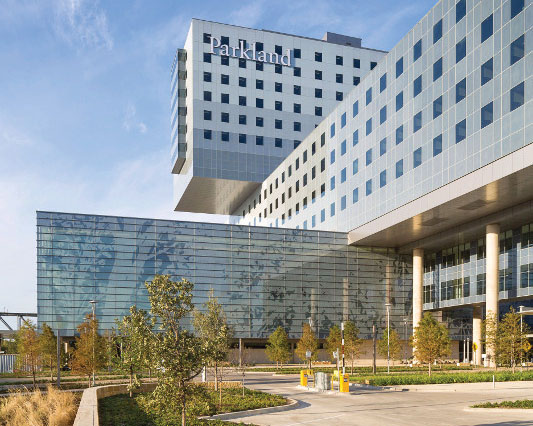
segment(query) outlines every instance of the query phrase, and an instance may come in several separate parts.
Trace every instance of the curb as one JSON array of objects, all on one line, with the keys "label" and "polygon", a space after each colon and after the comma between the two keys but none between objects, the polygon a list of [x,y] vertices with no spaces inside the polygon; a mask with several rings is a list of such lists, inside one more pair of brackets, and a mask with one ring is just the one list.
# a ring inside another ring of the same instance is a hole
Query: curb
[{"label": "curb", "polygon": [[533,414],[533,409],[529,409],[509,408],[474,408],[468,407],[463,409],[465,412],[486,413],[524,413]]},{"label": "curb", "polygon": [[281,412],[290,410],[298,408],[300,402],[291,398],[287,398],[288,404],[278,406],[261,408],[257,409],[242,411],[228,413],[224,413],[211,416],[206,416],[198,417],[198,419],[207,420],[231,420],[237,418],[246,417],[277,412]]}]

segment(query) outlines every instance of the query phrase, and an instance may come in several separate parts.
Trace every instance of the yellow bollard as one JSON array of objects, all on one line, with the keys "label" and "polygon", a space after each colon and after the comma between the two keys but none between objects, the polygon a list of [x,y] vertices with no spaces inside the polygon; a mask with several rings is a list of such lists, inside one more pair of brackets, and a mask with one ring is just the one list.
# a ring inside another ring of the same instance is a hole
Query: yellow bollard
[{"label": "yellow bollard", "polygon": [[303,386],[307,387],[308,385],[308,370],[301,370],[300,373],[300,385]]},{"label": "yellow bollard", "polygon": [[340,392],[349,392],[349,375],[347,374],[343,374],[345,375],[341,375],[340,388]]}]

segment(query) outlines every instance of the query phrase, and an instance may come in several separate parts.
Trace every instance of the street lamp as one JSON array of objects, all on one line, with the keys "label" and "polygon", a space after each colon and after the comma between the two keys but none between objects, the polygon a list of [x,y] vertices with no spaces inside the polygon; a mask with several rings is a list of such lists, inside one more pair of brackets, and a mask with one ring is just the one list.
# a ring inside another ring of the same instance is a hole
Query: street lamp
[{"label": "street lamp", "polygon": [[393,305],[390,303],[386,303],[385,306],[386,306],[387,318],[387,373],[390,373],[390,307]]},{"label": "street lamp", "polygon": [[95,316],[95,306],[97,302],[96,300],[92,300],[88,302],[91,304],[92,308],[93,329],[93,353],[92,380],[92,384],[94,387],[95,383],[95,344],[96,338],[95,333],[96,331],[94,326]]}]

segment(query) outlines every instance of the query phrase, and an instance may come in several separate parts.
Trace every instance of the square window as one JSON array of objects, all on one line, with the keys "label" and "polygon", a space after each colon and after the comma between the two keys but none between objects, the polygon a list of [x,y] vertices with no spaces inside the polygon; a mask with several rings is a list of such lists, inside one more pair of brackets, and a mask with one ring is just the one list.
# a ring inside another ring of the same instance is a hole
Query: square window
[{"label": "square window", "polygon": [[396,145],[400,144],[404,139],[403,130],[403,124],[396,129]]},{"label": "square window", "polygon": [[352,203],[356,203],[357,202],[359,197],[358,196],[358,188],[355,188],[352,193]]},{"label": "square window", "polygon": [[442,96],[440,96],[440,97],[433,101],[433,117],[434,119],[441,115],[443,110],[442,103]]},{"label": "square window", "polygon": [[421,111],[415,115],[413,119],[413,133],[414,133],[421,129],[422,125],[422,111]]},{"label": "square window", "polygon": [[482,43],[490,37],[492,36],[493,32],[493,16],[492,14],[484,20],[481,24],[481,43]]},{"label": "square window", "polygon": [[366,92],[366,105],[368,105],[372,100],[372,88],[368,88]]},{"label": "square window", "polygon": [[359,170],[358,163],[358,159],[354,159],[352,165],[352,174],[355,175]]},{"label": "square window", "polygon": [[386,146],[386,138],[385,138],[380,141],[380,156],[384,155],[385,154],[387,149]]},{"label": "square window", "polygon": [[275,91],[278,92],[282,92],[282,83],[278,82],[275,82]]},{"label": "square window", "polygon": [[322,53],[320,52],[315,52],[315,61],[318,62],[322,62]]},{"label": "square window", "polygon": [[262,146],[264,144],[264,140],[263,136],[258,136],[260,135],[256,136],[256,145]]},{"label": "square window", "polygon": [[456,102],[457,103],[463,100],[466,96],[466,78],[465,78],[456,84]]},{"label": "square window", "polygon": [[420,39],[413,47],[413,62],[414,62],[421,57],[422,53],[422,40]]},{"label": "square window", "polygon": [[353,67],[356,68],[360,68],[360,59],[353,59]]},{"label": "square window", "polygon": [[239,87],[246,87],[246,78],[244,77],[239,77]]},{"label": "square window", "polygon": [[459,41],[456,45],[456,63],[460,62],[466,55],[466,37]]},{"label": "square window", "polygon": [[210,44],[211,42],[211,34],[207,33],[203,33],[203,43]]},{"label": "square window", "polygon": [[343,99],[343,92],[341,92],[337,91],[336,94],[336,100],[338,101],[342,101]]},{"label": "square window", "polygon": [[346,196],[342,196],[341,199],[341,211],[346,209]]},{"label": "square window", "polygon": [[204,130],[204,139],[211,140],[212,138],[212,131],[210,130]]},{"label": "square window", "polygon": [[264,86],[264,84],[263,80],[259,79],[256,79],[256,89],[261,90],[263,90]]},{"label": "square window", "polygon": [[456,23],[458,23],[466,14],[466,0],[459,0],[456,4]]},{"label": "square window", "polygon": [[521,36],[511,43],[510,50],[510,64],[512,65],[522,58],[524,57],[524,52],[525,48],[524,41],[524,35]]},{"label": "square window", "polygon": [[353,146],[357,145],[359,141],[358,136],[358,130],[355,130],[353,133]]},{"label": "square window", "polygon": [[481,65],[481,85],[483,85],[489,81],[493,78],[493,58],[492,58]]},{"label": "square window", "polygon": [[342,56],[338,56],[337,54],[336,59],[336,65],[343,65],[343,58]]},{"label": "square window", "polygon": [[239,67],[242,68],[246,68],[247,64],[246,59],[243,58],[239,58]]},{"label": "square window", "polygon": [[413,168],[415,168],[422,164],[422,148],[420,147],[413,152]]},{"label": "square window", "polygon": [[246,125],[247,121],[247,116],[245,115],[239,115],[239,124],[242,125]]},{"label": "square window", "polygon": [[439,135],[433,139],[433,156],[436,156],[442,152],[442,134]]},{"label": "square window", "polygon": [[275,147],[278,148],[282,148],[282,139],[280,138],[275,138]]},{"label": "square window", "polygon": [[524,104],[524,82],[522,82],[510,90],[510,110],[512,111],[516,109]]},{"label": "square window", "polygon": [[296,113],[301,113],[301,104],[295,103],[293,105],[293,112]]},{"label": "square window", "polygon": [[440,39],[442,38],[443,22],[443,21],[441,18],[433,27],[433,43],[435,43]]},{"label": "square window", "polygon": [[256,108],[263,108],[264,106],[264,100],[261,98],[256,98]]},{"label": "square window", "polygon": [[396,78],[398,78],[403,72],[403,57],[398,60],[397,59],[396,66]]},{"label": "square window", "polygon": [[221,122],[229,123],[229,113],[225,112],[221,112]]},{"label": "square window", "polygon": [[322,98],[322,89],[316,88],[315,89],[315,98]]},{"label": "square window", "polygon": [[282,102],[280,101],[275,101],[275,110],[280,111],[282,111]]},{"label": "square window", "polygon": [[229,37],[227,36],[221,36],[221,45],[229,45]]},{"label": "square window", "polygon": [[239,105],[242,106],[246,106],[247,102],[246,101],[246,97],[244,96],[239,96]]},{"label": "square window", "polygon": [[433,65],[433,81],[435,81],[442,76],[443,68],[443,60],[441,57],[440,59],[436,61]]},{"label": "square window", "polygon": [[346,168],[343,168],[341,171],[341,183],[344,183],[346,180]]},{"label": "square window", "polygon": [[204,91],[203,94],[203,100],[206,101],[210,101],[212,100],[212,96],[210,91]]},{"label": "square window", "polygon": [[279,55],[282,55],[282,46],[280,45],[275,45],[275,53]]},{"label": "square window", "polygon": [[247,135],[245,134],[239,134],[239,143],[244,144],[246,144]]},{"label": "square window", "polygon": [[415,97],[422,92],[422,75],[421,75],[415,79],[413,85],[413,97]]},{"label": "square window", "polygon": [[293,71],[293,75],[297,77],[301,77],[301,68],[299,67],[294,67]]},{"label": "square window", "polygon": [[203,81],[206,82],[211,82],[212,80],[212,76],[210,72],[204,72],[203,75]]},{"label": "square window", "polygon": [[295,131],[300,132],[301,130],[301,122],[294,122],[293,129]]},{"label": "square window", "polygon": [[315,70],[315,79],[318,80],[322,80],[322,71],[318,70]]},{"label": "square window", "polygon": [[282,74],[282,65],[280,64],[276,64],[275,63],[274,68],[275,73],[280,74]]},{"label": "square window", "polygon": [[456,124],[456,143],[460,142],[466,138],[466,119],[465,119],[460,122]]},{"label": "square window", "polygon": [[221,65],[228,66],[229,66],[229,56],[222,56],[220,57],[221,63]]},{"label": "square window", "polygon": [[384,91],[386,89],[387,83],[386,73],[380,77],[380,93]]},{"label": "square window", "polygon": [[346,154],[346,140],[343,140],[341,143],[341,156]]},{"label": "square window", "polygon": [[221,95],[221,103],[229,104],[229,94],[223,93]]},{"label": "square window", "polygon": [[299,58],[297,59],[301,58],[301,49],[297,48],[295,48],[294,51],[294,58]]},{"label": "square window", "polygon": [[264,63],[262,62],[257,61],[256,64],[256,70],[259,71],[263,71],[264,67]]},{"label": "square window", "polygon": [[382,124],[386,121],[387,117],[387,113],[386,106],[385,106],[380,109],[380,124]]},{"label": "square window", "polygon": [[358,112],[358,101],[357,101],[353,103],[352,110],[352,116],[355,117],[357,116]]},{"label": "square window", "polygon": [[524,9],[524,0],[511,0],[511,19],[512,19]]},{"label": "square window", "polygon": [[387,183],[386,178],[386,170],[385,170],[380,173],[380,188],[384,187],[386,184]]},{"label": "square window", "polygon": [[221,74],[221,84],[229,85],[229,75],[223,74]]},{"label": "square window", "polygon": [[301,86],[297,85],[294,85],[293,90],[294,95],[301,95]]},{"label": "square window", "polygon": [[259,127],[263,127],[264,125],[264,121],[263,117],[256,117],[256,126]]},{"label": "square window", "polygon": [[282,129],[282,120],[276,119],[275,120],[275,129]]},{"label": "square window", "polygon": [[229,132],[221,132],[221,140],[225,142],[229,142]]},{"label": "square window", "polygon": [[204,52],[203,55],[203,62],[207,63],[211,63],[211,54],[206,52]]},{"label": "square window", "polygon": [[396,178],[398,178],[402,176],[403,174],[403,160],[398,160],[400,161],[397,161],[395,166]]},{"label": "square window", "polygon": [[204,110],[204,120],[211,120],[212,118],[212,112],[208,110]]},{"label": "square window", "polygon": [[322,107],[315,106],[315,116],[322,116]]},{"label": "square window", "polygon": [[336,82],[339,83],[343,83],[343,74],[336,74]]},{"label": "square window", "polygon": [[371,148],[366,151],[366,164],[367,166],[371,164],[372,160],[372,148]]},{"label": "square window", "polygon": [[371,61],[370,64],[370,70],[372,70],[377,66],[377,62]]},{"label": "square window", "polygon": [[370,179],[366,181],[366,195],[369,196],[372,192],[372,179]]},{"label": "square window", "polygon": [[355,86],[359,85],[360,81],[360,77],[354,76],[353,79],[353,85]]},{"label": "square window", "polygon": [[403,106],[403,91],[401,91],[401,92],[397,94],[396,99],[396,111],[399,111]]},{"label": "square window", "polygon": [[493,122],[493,102],[491,102],[483,107],[482,106],[481,113],[481,128],[483,128],[489,125]]},{"label": "square window", "polygon": [[368,136],[372,131],[372,118],[371,118],[366,121],[366,136]]}]

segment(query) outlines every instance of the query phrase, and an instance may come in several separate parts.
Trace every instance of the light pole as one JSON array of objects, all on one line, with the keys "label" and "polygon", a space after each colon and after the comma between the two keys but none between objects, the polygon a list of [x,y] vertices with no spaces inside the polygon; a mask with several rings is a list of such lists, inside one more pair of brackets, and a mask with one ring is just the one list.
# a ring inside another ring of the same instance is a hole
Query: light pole
[{"label": "light pole", "polygon": [[386,306],[387,318],[387,373],[390,373],[390,307],[392,306],[389,302],[384,305]]},{"label": "light pole", "polygon": [[97,302],[96,300],[92,300],[88,302],[91,304],[92,308],[93,329],[93,349],[92,376],[92,384],[94,387],[95,383],[95,340],[96,342],[95,333],[96,331],[94,326],[95,316],[95,306]]}]

